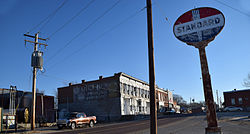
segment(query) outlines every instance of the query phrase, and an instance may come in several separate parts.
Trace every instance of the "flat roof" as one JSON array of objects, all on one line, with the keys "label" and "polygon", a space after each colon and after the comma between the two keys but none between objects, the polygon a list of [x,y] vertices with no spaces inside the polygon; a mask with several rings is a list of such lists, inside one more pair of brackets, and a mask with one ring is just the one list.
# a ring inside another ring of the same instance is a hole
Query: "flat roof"
[{"label": "flat roof", "polygon": [[239,90],[235,89],[237,90],[228,91],[224,91],[224,93],[239,92],[244,91],[250,91],[250,89],[243,89]]},{"label": "flat roof", "polygon": [[[112,76],[106,77],[102,77],[102,79],[106,79],[113,78],[117,75],[123,76],[134,80],[142,83],[148,86],[150,85],[148,83],[144,81],[139,79],[127,74],[122,72],[117,72],[119,73],[114,73],[114,75]],[[168,92],[168,91],[163,89],[163,88],[158,87],[158,85],[156,85],[156,89],[157,89],[164,92]],[[95,80],[85,81],[84,83],[98,82],[100,79]],[[75,83],[77,84],[73,84],[70,86],[75,86],[82,85],[82,83]],[[65,86],[63,87],[59,87],[58,89],[66,88],[67,87],[71,87],[69,86]]]}]

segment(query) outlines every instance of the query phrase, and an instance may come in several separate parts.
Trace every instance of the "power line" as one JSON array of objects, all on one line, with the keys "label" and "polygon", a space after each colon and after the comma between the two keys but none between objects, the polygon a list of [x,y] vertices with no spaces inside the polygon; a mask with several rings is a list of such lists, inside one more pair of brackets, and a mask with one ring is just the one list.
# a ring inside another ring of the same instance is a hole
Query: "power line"
[{"label": "power line", "polygon": [[[63,61],[67,60],[69,58],[79,52],[83,49],[87,47],[89,45],[100,39],[102,37],[108,33],[114,30],[121,25],[131,19],[137,15],[141,12],[145,10],[147,8],[145,7],[137,11],[133,14],[129,16],[119,23],[112,27],[108,30],[99,35],[98,37],[92,40],[87,43],[86,44],[88,45],[84,45],[75,51],[64,58]],[[61,62],[56,62],[58,63],[53,64],[50,69],[56,65],[57,64]]]},{"label": "power line", "polygon": [[86,27],[76,35],[65,45],[60,49],[53,55],[49,58],[48,62],[50,61],[56,56],[63,50],[68,46],[70,45],[72,41],[79,37],[82,33],[86,31],[99,20],[104,16],[116,6],[121,0],[119,0],[115,3],[102,14],[93,21]]},{"label": "power line", "polygon": [[218,0],[213,0],[219,3],[232,9],[248,17],[250,17],[250,15],[238,9],[226,4],[227,3],[222,2]]},{"label": "power line", "polygon": [[[45,23],[40,30],[51,20],[51,16],[52,17],[56,14],[58,10],[62,8],[67,1],[68,0],[64,0],[64,2],[50,14],[39,23],[28,31],[30,32],[27,33],[31,32],[37,28],[42,24],[45,22]],[[47,21],[47,22],[44,21],[48,20]]]},{"label": "power line", "polygon": [[165,18],[165,19],[169,24],[170,26],[171,24],[171,23],[169,19],[169,18],[164,15],[164,12],[160,5],[159,6],[158,1],[155,0],[155,4],[157,8],[158,6],[160,13],[161,11],[161,13]]},{"label": "power line", "polygon": [[66,0],[64,0],[64,2],[52,13],[48,19],[43,25],[43,27],[42,25],[39,31],[40,31],[51,21],[49,20],[53,20],[52,19],[59,10],[63,7],[66,2]]},{"label": "power line", "polygon": [[68,80],[54,76],[50,75],[48,75],[41,73],[41,77],[42,76],[55,79],[65,82],[69,82],[69,80]]},{"label": "power line", "polygon": [[71,22],[84,11],[96,0],[92,0],[78,12],[71,18],[65,23],[54,32],[50,35],[49,36],[48,38],[51,38],[53,36],[67,25]]}]

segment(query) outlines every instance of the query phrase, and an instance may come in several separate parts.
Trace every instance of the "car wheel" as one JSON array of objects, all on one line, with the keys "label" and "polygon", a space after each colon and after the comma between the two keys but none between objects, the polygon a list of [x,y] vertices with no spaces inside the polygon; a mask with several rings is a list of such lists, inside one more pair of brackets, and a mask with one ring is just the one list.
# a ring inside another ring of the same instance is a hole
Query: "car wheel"
[{"label": "car wheel", "polygon": [[89,127],[93,128],[94,126],[94,121],[92,119],[89,124]]},{"label": "car wheel", "polygon": [[74,121],[71,125],[71,129],[74,130],[76,127],[76,123]]},{"label": "car wheel", "polygon": [[63,127],[64,126],[58,125],[58,129],[62,129]]}]

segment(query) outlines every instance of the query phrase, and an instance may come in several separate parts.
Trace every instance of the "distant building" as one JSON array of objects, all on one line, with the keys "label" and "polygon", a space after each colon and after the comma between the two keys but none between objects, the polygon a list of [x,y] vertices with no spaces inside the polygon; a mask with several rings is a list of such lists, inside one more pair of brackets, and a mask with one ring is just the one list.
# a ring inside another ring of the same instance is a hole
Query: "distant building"
[{"label": "distant building", "polygon": [[230,106],[234,106],[241,107],[245,110],[250,111],[250,89],[240,90],[233,89],[235,90],[231,91],[223,92],[224,96],[224,101],[225,107]]},{"label": "distant building", "polygon": [[[149,84],[141,80],[135,78],[124,73],[115,73],[114,76],[102,78],[104,77],[100,76],[98,80],[88,81],[82,80],[82,83],[77,84],[73,84],[69,83],[69,86],[58,88],[58,107],[59,111],[63,112],[74,112],[72,111],[84,112],[88,115],[93,115],[97,116],[97,120],[101,121],[118,120],[122,118],[122,116],[137,115],[145,115],[150,114],[150,102],[149,98],[150,94],[149,89]],[[156,93],[157,91],[156,99],[158,108],[169,105],[173,105],[168,96],[168,92],[171,91],[164,90],[156,86]]]},{"label": "distant building", "polygon": [[[0,88],[0,107],[2,107],[4,111],[4,115],[10,115],[14,113],[18,116],[17,119],[18,122],[24,122],[24,113],[27,108],[29,116],[30,117],[31,117],[32,99],[32,93],[30,92],[26,92],[18,90],[14,90]],[[55,122],[56,116],[56,111],[54,108],[54,96],[50,96],[44,95],[41,93],[37,93],[36,96],[36,122],[42,121],[51,122]],[[10,107],[13,106],[12,108]]]}]

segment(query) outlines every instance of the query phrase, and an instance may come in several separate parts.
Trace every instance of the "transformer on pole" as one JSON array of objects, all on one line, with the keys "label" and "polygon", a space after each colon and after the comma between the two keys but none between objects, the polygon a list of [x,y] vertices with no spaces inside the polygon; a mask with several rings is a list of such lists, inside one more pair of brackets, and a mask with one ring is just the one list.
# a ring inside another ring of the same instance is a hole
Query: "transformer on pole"
[{"label": "transformer on pole", "polygon": [[38,42],[39,39],[42,40],[46,41],[46,39],[40,38],[38,37],[38,33],[36,33],[35,36],[24,34],[24,36],[30,37],[35,39],[35,41],[25,40],[25,42],[35,43],[34,44],[34,52],[32,54],[31,61],[31,65],[33,68],[33,76],[32,93],[32,107],[31,114],[32,112],[31,121],[31,130],[34,130],[35,128],[35,113],[36,97],[36,77],[37,69],[38,69],[42,70],[43,66],[43,57],[42,59],[43,53],[40,51],[38,51],[37,46],[38,45],[44,45],[46,48],[47,44],[41,43]]}]

